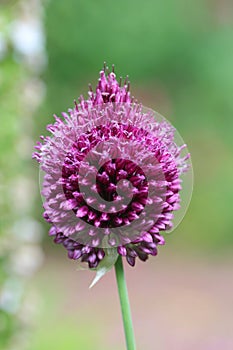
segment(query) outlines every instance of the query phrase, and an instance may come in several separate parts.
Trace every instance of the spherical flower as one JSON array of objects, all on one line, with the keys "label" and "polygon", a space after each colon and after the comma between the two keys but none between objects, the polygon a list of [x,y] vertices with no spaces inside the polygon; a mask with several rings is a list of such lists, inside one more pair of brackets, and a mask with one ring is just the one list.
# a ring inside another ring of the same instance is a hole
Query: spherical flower
[{"label": "spherical flower", "polygon": [[174,212],[180,208],[181,175],[189,168],[189,154],[182,155],[186,146],[177,144],[174,139],[175,129],[165,119],[159,118],[158,114],[134,101],[130,94],[127,78],[122,87],[116,79],[114,69],[110,72],[105,69],[100,72],[100,77],[95,92],[90,86],[89,97],[87,101],[81,96],[73,109],[62,114],[63,118],[55,117],[55,122],[47,127],[52,136],[42,137],[42,142],[38,142],[33,156],[40,164],[43,172],[42,185],[42,194],[44,198],[44,219],[53,225],[48,233],[54,237],[55,243],[62,244],[67,249],[69,258],[88,263],[89,268],[97,268],[110,248],[115,249],[119,255],[124,256],[130,265],[134,266],[136,257],[146,262],[149,255],[157,256],[157,247],[165,242],[161,233],[172,229]]}]

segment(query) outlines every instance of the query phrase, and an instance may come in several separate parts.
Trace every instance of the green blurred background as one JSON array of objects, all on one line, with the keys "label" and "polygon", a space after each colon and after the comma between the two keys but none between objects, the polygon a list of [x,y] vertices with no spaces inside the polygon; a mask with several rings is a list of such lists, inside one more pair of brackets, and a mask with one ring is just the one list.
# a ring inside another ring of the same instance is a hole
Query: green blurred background
[{"label": "green blurred background", "polygon": [[[172,349],[229,350],[233,348],[233,304],[232,300],[233,232],[232,198],[233,194],[233,6],[232,0],[195,0],[141,1],[135,0],[101,1],[50,0],[42,3],[39,18],[46,42],[43,53],[37,51],[32,63],[23,63],[8,44],[8,53],[1,60],[0,116],[1,120],[0,141],[4,200],[1,209],[4,218],[0,233],[5,242],[9,242],[8,229],[11,223],[13,212],[7,208],[13,204],[8,197],[8,191],[16,175],[19,187],[22,179],[27,178],[31,185],[18,195],[18,201],[31,189],[31,207],[23,210],[20,217],[30,215],[39,226],[42,244],[37,240],[37,246],[43,247],[45,260],[38,273],[27,282],[27,288],[36,294],[35,305],[36,311],[29,329],[29,345],[25,343],[23,349],[46,350],[51,348],[76,350],[83,349],[124,349],[124,339],[113,271],[109,273],[92,291],[87,290],[92,276],[91,272],[77,271],[76,263],[68,260],[63,249],[54,245],[46,235],[48,228],[41,219],[42,207],[37,186],[38,166],[30,160],[31,147],[44,131],[46,124],[52,122],[52,116],[68,109],[82,92],[86,98],[88,82],[95,86],[104,61],[110,66],[114,63],[118,77],[129,75],[132,94],[145,105],[159,112],[174,124],[187,144],[191,153],[194,170],[194,190],[191,205],[183,221],[173,234],[167,237],[167,245],[161,248],[158,256],[143,264],[138,262],[134,269],[126,267],[137,341],[139,350]],[[32,111],[28,105],[36,92],[23,100],[17,84],[29,77],[34,81],[41,96],[40,103],[35,103]],[[20,10],[16,1],[1,5],[3,30]],[[24,156],[20,158],[17,139],[23,139],[29,135],[31,140],[23,144]],[[5,339],[9,328],[4,317],[3,327]],[[21,1],[29,6],[37,6],[39,1]],[[38,58],[39,53],[43,56],[42,63]]]}]

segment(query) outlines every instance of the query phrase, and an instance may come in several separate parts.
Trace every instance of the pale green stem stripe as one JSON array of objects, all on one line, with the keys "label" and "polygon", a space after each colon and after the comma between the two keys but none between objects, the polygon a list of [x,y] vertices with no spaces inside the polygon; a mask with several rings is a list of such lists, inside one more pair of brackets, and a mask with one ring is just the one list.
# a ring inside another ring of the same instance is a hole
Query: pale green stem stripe
[{"label": "pale green stem stripe", "polygon": [[124,327],[125,336],[127,348],[127,350],[136,350],[132,320],[129,301],[127,289],[124,272],[122,258],[119,254],[119,256],[115,264],[115,269],[118,288],[119,297],[120,299],[121,309]]}]

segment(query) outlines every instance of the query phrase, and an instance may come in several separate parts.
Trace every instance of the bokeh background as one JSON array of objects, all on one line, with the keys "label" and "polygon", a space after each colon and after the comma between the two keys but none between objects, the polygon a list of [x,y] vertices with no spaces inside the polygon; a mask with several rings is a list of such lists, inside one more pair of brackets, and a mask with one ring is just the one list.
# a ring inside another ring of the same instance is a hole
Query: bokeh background
[{"label": "bokeh background", "polygon": [[36,0],[1,0],[0,5],[0,246],[0,350],[45,350],[49,349],[90,350],[106,349],[121,350],[125,348],[123,331],[114,273],[110,272],[91,290],[87,290],[94,273],[87,271],[79,271],[75,262],[68,260],[62,247],[53,245],[47,234],[48,228],[41,218],[42,207],[39,195],[38,166],[30,159],[33,146],[40,134],[44,134],[45,125],[52,122],[52,116],[68,109],[82,92],[86,98],[88,82],[95,86],[104,61],[115,65],[117,76],[129,74],[133,95],[145,105],[158,111],[175,125],[186,142],[192,155],[195,179],[192,201],[187,214],[178,228],[167,239],[167,244],[160,248],[159,255],[145,263],[137,262],[135,269],[126,266],[126,271],[138,349],[149,350],[159,349],[202,350],[233,350],[233,217],[232,212],[233,180],[233,2],[229,0],[176,0],[158,1],[120,0],[116,1]]}]

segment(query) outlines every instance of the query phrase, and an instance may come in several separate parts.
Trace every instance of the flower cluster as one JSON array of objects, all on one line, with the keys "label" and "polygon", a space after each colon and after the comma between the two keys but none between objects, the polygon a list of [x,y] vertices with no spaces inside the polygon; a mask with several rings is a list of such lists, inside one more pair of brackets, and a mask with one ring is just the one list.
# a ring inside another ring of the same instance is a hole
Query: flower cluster
[{"label": "flower cluster", "polygon": [[147,260],[149,255],[157,255],[157,246],[165,244],[161,232],[171,229],[174,211],[178,210],[180,206],[181,174],[188,169],[188,155],[182,157],[181,153],[185,145],[179,146],[174,141],[174,128],[165,120],[156,120],[153,112],[136,103],[130,94],[127,78],[123,84],[117,81],[114,69],[110,72],[105,69],[100,72],[100,77],[95,92],[90,86],[89,97],[86,101],[82,96],[72,109],[62,114],[63,119],[55,116],[55,123],[46,127],[52,135],[45,137],[41,136],[42,142],[38,142],[33,156],[41,165],[43,176],[44,217],[52,226],[49,233],[56,243],[62,244],[67,249],[69,258],[87,262],[90,268],[96,268],[104,258],[108,248],[115,248],[120,255],[125,256],[128,263],[133,267],[137,257],[143,261]]}]

